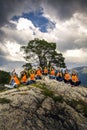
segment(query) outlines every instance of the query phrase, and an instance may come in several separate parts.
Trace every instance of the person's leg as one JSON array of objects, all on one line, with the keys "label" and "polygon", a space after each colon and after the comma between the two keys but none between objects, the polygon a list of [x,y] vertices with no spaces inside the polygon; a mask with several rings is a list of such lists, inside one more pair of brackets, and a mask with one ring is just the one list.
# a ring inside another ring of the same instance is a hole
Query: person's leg
[{"label": "person's leg", "polygon": [[67,83],[67,81],[68,80],[64,79],[64,82]]},{"label": "person's leg", "polygon": [[42,79],[40,75],[39,78],[40,79]]},{"label": "person's leg", "polygon": [[50,74],[49,76],[50,80],[52,78]]},{"label": "person's leg", "polygon": [[14,83],[15,83],[13,79],[12,79],[10,83],[10,85],[14,85]]},{"label": "person's leg", "polygon": [[63,77],[60,77],[59,80],[60,82],[63,81]]},{"label": "person's leg", "polygon": [[56,80],[59,81],[59,77],[57,75]]},{"label": "person's leg", "polygon": [[77,81],[79,82],[76,82],[75,86],[79,86],[81,83],[81,81]]},{"label": "person's leg", "polygon": [[18,86],[15,82],[13,85],[13,88],[19,87]]},{"label": "person's leg", "polygon": [[35,80],[30,80],[25,84],[28,85],[29,85],[33,83],[37,83],[36,82]]},{"label": "person's leg", "polygon": [[5,87],[8,88],[14,88],[13,85],[9,85],[5,84]]},{"label": "person's leg", "polygon": [[65,80],[64,78],[64,82],[68,84],[71,83],[71,80]]},{"label": "person's leg", "polygon": [[32,80],[32,83],[36,83],[36,81],[34,80]]},{"label": "person's leg", "polygon": [[52,76],[52,79],[55,79],[55,76]]}]

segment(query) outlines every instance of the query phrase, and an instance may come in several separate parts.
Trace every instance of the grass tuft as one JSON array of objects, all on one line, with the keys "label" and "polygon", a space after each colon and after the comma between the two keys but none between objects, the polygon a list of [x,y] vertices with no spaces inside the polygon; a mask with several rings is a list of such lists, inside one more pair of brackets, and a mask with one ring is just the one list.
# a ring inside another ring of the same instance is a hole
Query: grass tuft
[{"label": "grass tuft", "polygon": [[6,98],[0,98],[0,104],[7,104],[11,102],[11,100]]}]

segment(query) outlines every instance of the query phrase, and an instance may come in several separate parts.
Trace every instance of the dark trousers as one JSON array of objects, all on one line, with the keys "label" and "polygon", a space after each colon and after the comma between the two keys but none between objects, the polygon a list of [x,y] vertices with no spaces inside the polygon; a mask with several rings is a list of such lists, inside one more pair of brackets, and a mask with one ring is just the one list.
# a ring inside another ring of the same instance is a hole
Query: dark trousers
[{"label": "dark trousers", "polygon": [[71,81],[71,85],[78,86],[81,84],[81,81],[79,81],[75,82]]},{"label": "dark trousers", "polygon": [[59,81],[63,81],[63,77],[56,77],[56,80]]},{"label": "dark trousers", "polygon": [[71,83],[71,79],[69,80],[64,79],[64,82],[67,83]]},{"label": "dark trousers", "polygon": [[42,79],[41,76],[37,76],[35,77],[37,81],[37,79]]},{"label": "dark trousers", "polygon": [[30,80],[25,84],[28,85],[29,85],[36,82],[35,80]]}]

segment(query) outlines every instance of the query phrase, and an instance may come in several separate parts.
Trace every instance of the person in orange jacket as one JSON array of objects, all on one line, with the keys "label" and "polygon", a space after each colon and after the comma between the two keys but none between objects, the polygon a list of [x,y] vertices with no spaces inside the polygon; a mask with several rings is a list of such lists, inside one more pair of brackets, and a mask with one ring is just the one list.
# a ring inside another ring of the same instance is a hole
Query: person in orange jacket
[{"label": "person in orange jacket", "polygon": [[12,76],[11,74],[11,79],[9,85],[5,85],[5,87],[9,88],[13,88],[18,87],[19,84],[20,86],[20,82],[18,78],[16,73],[15,72]]},{"label": "person in orange jacket", "polygon": [[71,77],[68,71],[69,70],[65,70],[64,77],[64,82],[67,83],[71,83]]},{"label": "person in orange jacket", "polygon": [[27,82],[27,77],[26,72],[23,72],[21,80],[21,83],[24,84]]},{"label": "person in orange jacket", "polygon": [[42,79],[42,71],[41,67],[38,67],[37,71],[36,69],[36,76],[35,74],[36,79]]},{"label": "person in orange jacket", "polygon": [[51,79],[55,79],[55,69],[52,67],[50,71],[49,79],[50,78]]},{"label": "person in orange jacket", "polygon": [[81,81],[80,81],[76,72],[77,71],[73,71],[71,77],[71,83],[72,87],[75,86],[79,86],[81,83]]},{"label": "person in orange jacket", "polygon": [[48,75],[48,71],[47,67],[44,67],[43,74],[43,75],[47,76],[45,75]]},{"label": "person in orange jacket", "polygon": [[59,69],[56,75],[56,80],[59,81],[63,81],[63,75],[61,71]]},{"label": "person in orange jacket", "polygon": [[36,82],[35,79],[35,71],[33,70],[30,71],[30,76],[28,81],[27,81],[26,85],[29,85]]},{"label": "person in orange jacket", "polygon": [[13,79],[15,83],[15,85],[19,85],[20,83],[20,82],[16,74],[14,74],[13,77]]}]

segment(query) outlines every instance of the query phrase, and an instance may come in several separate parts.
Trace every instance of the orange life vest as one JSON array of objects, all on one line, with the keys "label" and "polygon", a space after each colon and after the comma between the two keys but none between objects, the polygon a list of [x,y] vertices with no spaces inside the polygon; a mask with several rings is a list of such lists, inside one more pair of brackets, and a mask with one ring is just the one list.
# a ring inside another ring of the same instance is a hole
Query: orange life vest
[{"label": "orange life vest", "polygon": [[79,80],[77,75],[72,75],[72,81],[74,82],[78,82]]},{"label": "orange life vest", "polygon": [[19,78],[18,80],[17,76],[13,76],[15,77],[13,78],[16,84],[19,85],[20,83]]},{"label": "orange life vest", "polygon": [[69,73],[66,73],[64,76],[65,81],[66,80],[70,80],[70,78],[71,78]]},{"label": "orange life vest", "polygon": [[44,74],[47,74],[48,73],[48,69],[46,67],[44,70]]},{"label": "orange life vest", "polygon": [[42,75],[41,70],[37,70],[36,74],[37,76],[41,76]]},{"label": "orange life vest", "polygon": [[50,75],[54,75],[53,76],[55,75],[55,71],[53,70],[51,70]]},{"label": "orange life vest", "polygon": [[30,74],[30,80],[35,80],[35,74]]},{"label": "orange life vest", "polygon": [[22,77],[21,82],[27,82],[27,79],[26,74]]}]

